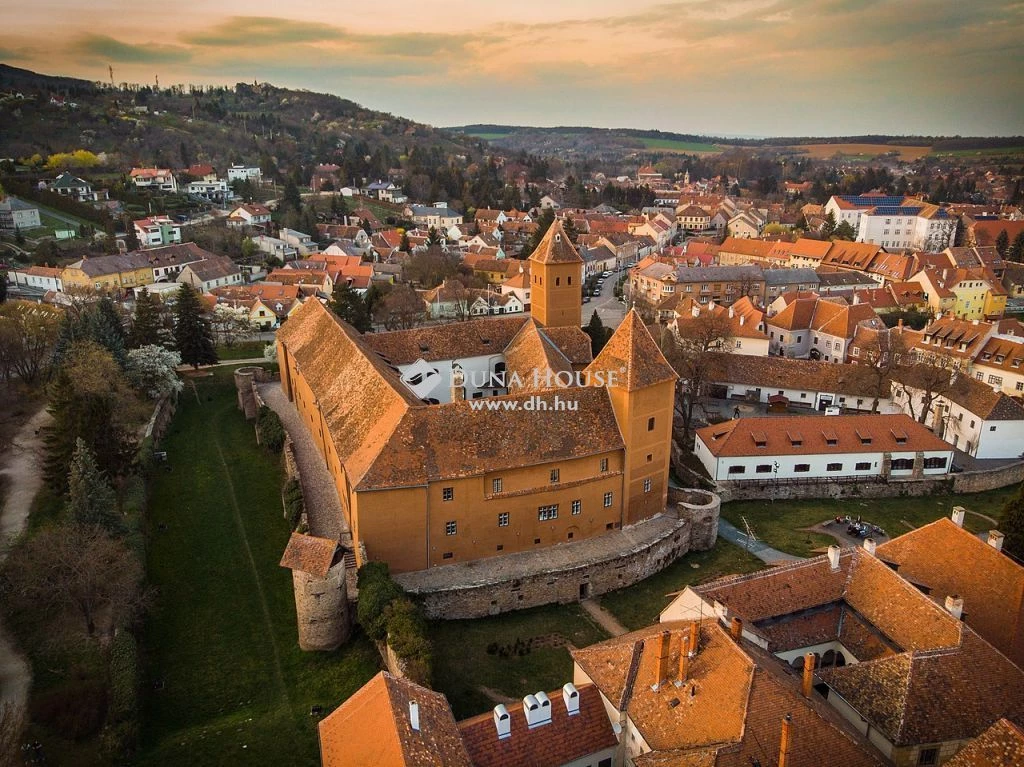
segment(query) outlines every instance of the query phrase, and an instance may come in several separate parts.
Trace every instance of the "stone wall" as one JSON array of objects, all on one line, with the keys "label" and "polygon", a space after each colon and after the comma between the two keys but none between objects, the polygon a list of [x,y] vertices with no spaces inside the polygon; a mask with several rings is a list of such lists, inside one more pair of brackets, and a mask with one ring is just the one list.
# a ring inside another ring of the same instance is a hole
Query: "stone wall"
[{"label": "stone wall", "polygon": [[237,393],[239,409],[243,411],[247,420],[256,418],[259,407],[265,404],[258,391],[256,384],[271,380],[271,374],[264,368],[256,366],[245,366],[235,370],[234,377]]},{"label": "stone wall", "polygon": [[1019,483],[1024,481],[1024,461],[1022,461],[995,469],[965,472],[954,475],[953,489],[955,493],[972,493],[995,489]]},{"label": "stone wall", "polygon": [[[567,604],[629,586],[658,572],[691,550],[706,550],[715,544],[720,504],[719,497],[705,491],[670,489],[671,499],[676,504],[675,509],[638,525],[608,535],[622,537],[622,547],[601,559],[582,559],[577,563],[562,562],[558,568],[543,568],[543,554],[536,560],[541,565],[521,572],[497,569],[506,577],[485,575],[488,560],[467,563],[466,570],[452,571],[457,578],[472,570],[478,571],[475,578],[466,578],[464,583],[453,582],[438,586],[426,586],[417,582],[416,573],[399,574],[395,579],[422,603],[426,616],[431,619],[459,619],[480,617],[553,603]],[[656,532],[639,540],[640,536],[630,537],[643,525],[656,525]],[[587,540],[574,544],[561,544],[584,552]]]},{"label": "stone wall", "polygon": [[292,573],[298,626],[299,647],[305,651],[331,651],[342,645],[350,637],[352,628],[352,611],[348,602],[346,586],[346,567],[344,561],[340,561],[329,570],[325,579],[294,569]]},{"label": "stone wall", "polygon": [[152,437],[154,447],[158,446],[169,425],[176,410],[177,394],[161,397],[156,404],[153,412],[145,428],[144,437],[148,439]]}]

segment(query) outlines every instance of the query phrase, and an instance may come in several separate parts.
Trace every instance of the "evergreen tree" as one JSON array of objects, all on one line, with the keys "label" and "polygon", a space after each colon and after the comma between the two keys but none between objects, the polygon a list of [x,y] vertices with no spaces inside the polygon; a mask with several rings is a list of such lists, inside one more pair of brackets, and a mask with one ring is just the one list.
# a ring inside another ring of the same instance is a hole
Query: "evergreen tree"
[{"label": "evergreen tree", "polygon": [[126,246],[128,251],[136,251],[140,249],[141,245],[134,227],[134,225],[130,218],[125,218],[125,225],[127,233],[126,240]]},{"label": "evergreen tree", "polygon": [[411,252],[411,244],[407,232],[403,230],[399,247],[399,251],[407,253]]},{"label": "evergreen tree", "polygon": [[1002,511],[999,523],[999,529],[1005,536],[1003,547],[1005,551],[1019,560],[1024,561],[1024,483],[1022,483],[1018,494],[1007,502]]},{"label": "evergreen tree", "polygon": [[128,348],[133,349],[148,345],[166,345],[166,331],[162,320],[159,300],[144,288],[137,297],[135,311],[133,316],[132,325],[127,341]]},{"label": "evergreen tree", "polygon": [[1011,261],[1019,263],[1024,262],[1024,231],[1021,231],[1014,239],[1007,252],[1007,259]]},{"label": "evergreen tree", "polygon": [[563,228],[570,241],[575,245],[578,239],[578,232],[571,217],[568,216],[564,219]]},{"label": "evergreen tree", "polygon": [[436,245],[440,246],[440,237],[435,227],[431,226],[428,231],[428,236],[425,243],[428,248]]},{"label": "evergreen tree", "polygon": [[842,221],[835,229],[833,236],[837,239],[841,240],[854,241],[856,234],[851,224],[847,221]]},{"label": "evergreen tree", "polygon": [[331,307],[335,314],[362,333],[368,332],[372,327],[370,316],[366,303],[360,295],[346,283],[340,282],[334,288]]},{"label": "evergreen tree", "polygon": [[293,179],[289,178],[285,185],[281,201],[281,206],[289,208],[297,212],[301,210],[302,205],[301,196],[297,185]]},{"label": "evergreen tree", "polygon": [[180,354],[183,363],[192,365],[196,369],[203,364],[213,364],[219,361],[214,346],[209,323],[202,313],[202,309],[198,292],[189,283],[183,283],[178,293],[178,299],[175,308],[175,322],[174,335],[177,349]]},{"label": "evergreen tree", "polygon": [[1003,228],[996,239],[995,246],[1001,257],[1006,258],[1009,247],[1009,238],[1007,230]]},{"label": "evergreen tree", "polygon": [[84,524],[97,524],[112,532],[120,532],[121,526],[116,507],[116,498],[115,493],[103,472],[98,468],[94,455],[82,438],[77,437],[68,475],[68,500],[66,508],[74,521]]},{"label": "evergreen tree", "polygon": [[825,222],[821,230],[823,237],[830,238],[836,230],[837,226],[835,216],[833,212],[829,211],[825,219]]},{"label": "evergreen tree", "polygon": [[609,335],[608,329],[604,325],[596,310],[594,310],[590,319],[583,331],[591,338],[592,352],[595,359],[607,342]]},{"label": "evergreen tree", "polygon": [[122,368],[126,365],[126,335],[122,317],[110,297],[103,297],[85,316],[88,329],[88,337],[108,350]]}]

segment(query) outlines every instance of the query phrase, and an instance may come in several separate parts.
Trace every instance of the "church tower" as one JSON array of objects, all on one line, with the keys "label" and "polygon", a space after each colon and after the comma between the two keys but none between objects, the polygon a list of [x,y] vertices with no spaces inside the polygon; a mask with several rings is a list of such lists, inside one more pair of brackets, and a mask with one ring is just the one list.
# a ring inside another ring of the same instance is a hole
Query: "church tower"
[{"label": "church tower", "polygon": [[586,371],[594,383],[598,372],[601,376],[601,384],[607,389],[625,445],[624,480],[624,497],[622,501],[622,525],[629,525],[651,517],[665,510],[671,459],[672,432],[677,374],[666,359],[636,311],[631,310]]},{"label": "church tower", "polygon": [[530,286],[531,294],[530,302],[532,317],[541,327],[582,326],[582,305],[583,259],[565,232],[560,220],[555,220],[530,258],[531,268]]}]

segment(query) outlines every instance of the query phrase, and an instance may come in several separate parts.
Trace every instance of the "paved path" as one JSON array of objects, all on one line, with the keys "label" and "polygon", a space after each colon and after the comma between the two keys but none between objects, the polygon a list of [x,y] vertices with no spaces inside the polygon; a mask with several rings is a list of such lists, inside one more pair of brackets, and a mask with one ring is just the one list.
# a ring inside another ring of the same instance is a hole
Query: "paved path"
[{"label": "paved path", "polygon": [[279,381],[259,384],[259,391],[267,405],[277,412],[294,445],[296,458],[301,475],[303,495],[311,534],[351,545],[351,535],[344,518],[335,485],[323,458],[320,454],[294,406],[287,398],[282,390]]},{"label": "paved path", "polygon": [[720,517],[718,529],[718,536],[747,550],[752,554],[768,564],[801,560],[802,558],[775,549],[759,541],[748,541],[748,536],[724,519]]},{"label": "paved path", "polygon": [[[41,461],[43,445],[41,429],[51,421],[51,417],[44,407],[22,426],[3,459],[3,468],[0,472],[6,476],[8,481],[7,494],[0,512],[0,564],[6,557],[12,544],[21,534],[26,524],[33,501],[42,484]],[[31,682],[30,668],[24,657],[20,655],[0,624],[0,703],[9,702],[25,707]]]},{"label": "paved path", "polygon": [[629,632],[611,613],[602,607],[599,603],[592,599],[583,599],[580,604],[589,615],[606,631],[613,637],[621,636]]}]

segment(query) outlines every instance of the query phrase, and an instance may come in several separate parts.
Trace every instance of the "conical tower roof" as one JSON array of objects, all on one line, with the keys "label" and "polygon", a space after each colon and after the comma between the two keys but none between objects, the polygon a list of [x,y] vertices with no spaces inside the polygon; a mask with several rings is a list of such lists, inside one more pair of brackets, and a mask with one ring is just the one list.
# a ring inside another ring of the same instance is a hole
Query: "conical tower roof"
[{"label": "conical tower roof", "polygon": [[626,316],[595,360],[588,366],[587,371],[591,375],[597,371],[602,371],[608,384],[631,391],[668,381],[673,381],[678,377],[634,308]]},{"label": "conical tower roof", "polygon": [[583,259],[565,232],[561,221],[556,219],[551,225],[543,239],[528,260],[543,264],[568,263],[583,263]]}]

